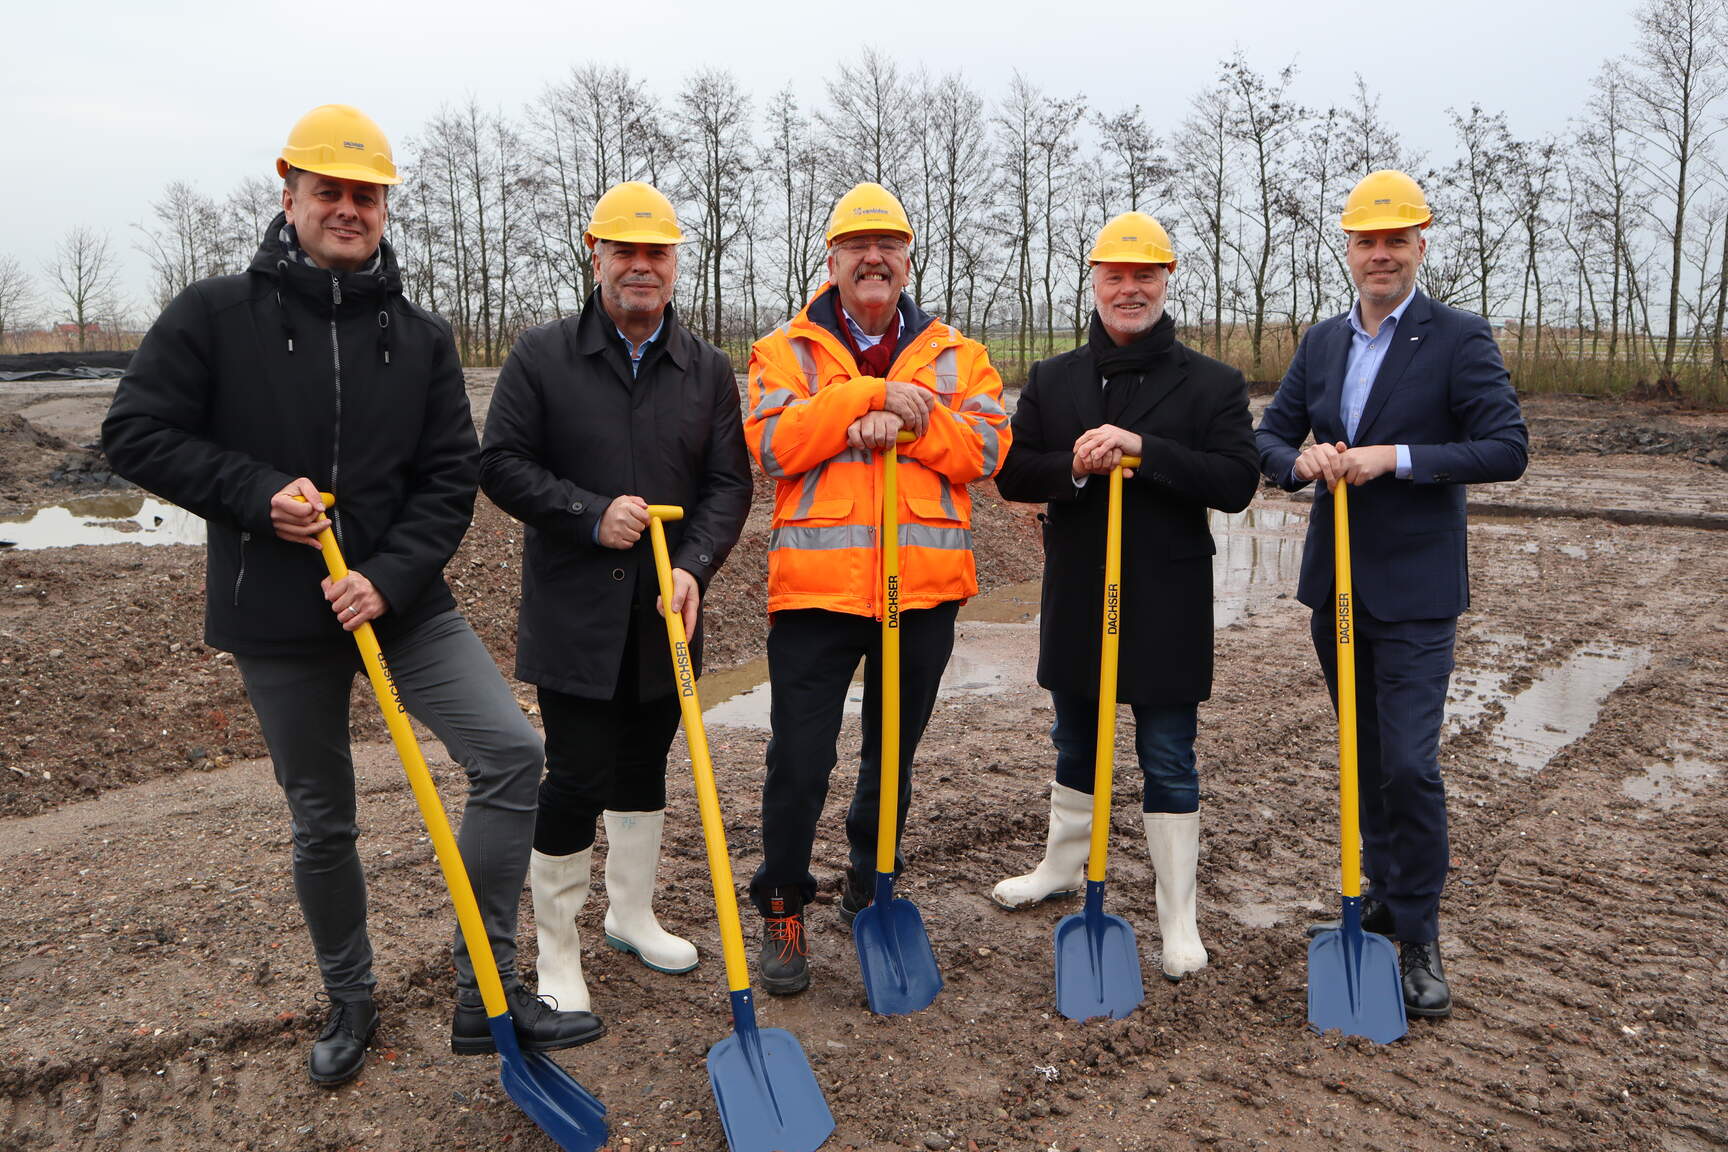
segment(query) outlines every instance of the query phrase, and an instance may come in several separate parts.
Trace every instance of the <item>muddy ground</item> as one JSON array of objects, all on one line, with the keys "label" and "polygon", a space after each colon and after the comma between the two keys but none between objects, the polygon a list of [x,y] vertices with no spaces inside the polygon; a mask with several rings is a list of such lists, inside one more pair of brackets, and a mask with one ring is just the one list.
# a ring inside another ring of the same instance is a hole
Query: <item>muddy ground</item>
[{"label": "muddy ground", "polygon": [[[1292,586],[1307,504],[1269,490],[1221,531],[1217,694],[1202,712],[1201,927],[1213,965],[1176,986],[1157,976],[1157,923],[1131,772],[1118,771],[1109,907],[1136,927],[1148,982],[1144,1005],[1125,1021],[1074,1024],[1053,1013],[1050,929],[1074,902],[1007,914],[986,899],[992,883],[1035,862],[1044,834],[1049,700],[1032,685],[1037,557],[1029,511],[979,498],[984,595],[965,615],[952,681],[920,753],[903,891],[921,908],[947,985],[932,1008],[909,1018],[868,1013],[850,943],[831,904],[811,911],[816,983],[802,998],[760,1001],[763,1021],[801,1039],[838,1124],[830,1149],[1489,1149],[1707,1149],[1728,1145],[1728,848],[1728,416],[1550,397],[1527,404],[1537,453],[1524,482],[1475,490],[1473,611],[1464,618],[1442,758],[1452,801],[1454,867],[1441,917],[1456,1012],[1383,1048],[1306,1030],[1304,922],[1336,904],[1333,728]],[[288,824],[231,660],[200,645],[201,550],[128,544],[0,553],[0,862],[9,895],[0,912],[0,1149],[547,1149],[553,1146],[503,1096],[493,1062],[448,1053],[447,900],[398,768],[363,695],[356,695],[364,833],[383,1026],[361,1079],[332,1093],[308,1085],[302,1062],[319,1020],[315,971],[288,882]],[[703,949],[696,973],[665,977],[603,947],[585,958],[607,1038],[559,1059],[610,1107],[613,1151],[724,1148],[702,1059],[731,1026],[689,775],[674,770],[661,917]],[[761,675],[763,506],[711,597],[710,730],[736,867],[746,877],[759,856],[755,819],[765,740],[748,688]],[[80,494],[117,489],[87,445],[107,399],[103,385],[0,385],[0,518]],[[519,532],[485,502],[452,571],[464,609],[505,669],[510,662]],[[857,726],[850,721],[816,859],[829,880],[844,860],[841,820]],[[584,914],[585,939],[598,943],[603,892]],[[452,803],[458,774],[429,742]]]}]

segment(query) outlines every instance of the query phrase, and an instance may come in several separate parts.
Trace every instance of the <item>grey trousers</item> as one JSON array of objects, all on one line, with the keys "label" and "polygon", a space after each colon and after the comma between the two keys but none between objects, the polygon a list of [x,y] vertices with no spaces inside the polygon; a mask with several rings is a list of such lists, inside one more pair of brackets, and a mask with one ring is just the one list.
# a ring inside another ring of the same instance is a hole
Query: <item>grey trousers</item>
[{"label": "grey trousers", "polygon": [[[459,613],[453,610],[430,619],[384,647],[391,672],[408,712],[432,730],[466,772],[470,788],[457,839],[500,971],[507,984],[514,981],[518,906],[529,863],[544,750],[489,654]],[[366,889],[358,854],[355,786],[348,727],[352,681],[361,669],[357,650],[337,656],[236,657],[292,816],[293,874],[298,899],[311,936],[326,989],[333,998],[351,1000],[370,996],[373,954],[366,928]],[[459,988],[474,988],[473,967],[459,932],[453,950]]]}]

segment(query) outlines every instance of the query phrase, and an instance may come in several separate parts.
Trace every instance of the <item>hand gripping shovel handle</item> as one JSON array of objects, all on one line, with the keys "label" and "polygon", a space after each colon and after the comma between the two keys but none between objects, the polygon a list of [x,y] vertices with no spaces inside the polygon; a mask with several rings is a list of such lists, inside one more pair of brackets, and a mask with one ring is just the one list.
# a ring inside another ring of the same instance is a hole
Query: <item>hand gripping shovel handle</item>
[{"label": "hand gripping shovel handle", "polygon": [[[507,1003],[486,929],[479,913],[472,887],[443,807],[371,624],[367,621],[353,632],[362,660],[427,829],[456,911],[488,1018],[496,1018],[507,1013]],[[317,538],[331,580],[340,582],[349,573],[332,529],[326,527]],[[334,504],[334,496],[322,493],[326,508]]]},{"label": "hand gripping shovel handle", "polygon": [[1121,517],[1123,468],[1140,468],[1142,458],[1124,455],[1109,477],[1105,565],[1104,609],[1102,624],[1099,697],[1091,842],[1087,878],[1092,884],[1105,881],[1113,773],[1121,609]]},{"label": "hand gripping shovel handle", "polygon": [[722,942],[729,991],[735,994],[748,991],[750,984],[734,885],[710,753],[697,690],[696,678],[680,613],[672,611],[673,587],[668,547],[662,522],[684,518],[681,506],[649,505],[650,537],[685,734],[690,754]]},{"label": "hand gripping shovel handle", "polygon": [[1335,529],[1334,540],[1337,711],[1340,756],[1341,895],[1352,898],[1360,897],[1360,816],[1358,800],[1358,764],[1352,584],[1347,496],[1348,484],[1341,480],[1333,484]]}]

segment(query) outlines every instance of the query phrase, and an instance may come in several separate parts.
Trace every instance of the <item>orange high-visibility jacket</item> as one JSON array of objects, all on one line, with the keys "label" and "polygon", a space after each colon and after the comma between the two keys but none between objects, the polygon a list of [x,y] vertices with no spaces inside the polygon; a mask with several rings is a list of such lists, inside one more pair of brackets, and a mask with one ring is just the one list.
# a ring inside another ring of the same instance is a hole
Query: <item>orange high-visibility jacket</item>
[{"label": "orange high-visibility jacket", "polygon": [[[879,534],[883,464],[879,453],[848,448],[845,433],[854,420],[885,405],[886,379],[861,375],[847,342],[813,315],[838,324],[837,293],[829,283],[789,322],[757,341],[751,350],[746,438],[758,463],[777,483],[769,551],[769,610],[813,608],[877,617],[881,614]],[[993,476],[1008,453],[1011,433],[1001,398],[1001,380],[982,345],[926,314],[902,294],[900,305],[903,335],[887,378],[929,388],[937,398],[926,433],[899,448],[899,531],[902,608],[924,608],[977,595],[968,482]]]}]

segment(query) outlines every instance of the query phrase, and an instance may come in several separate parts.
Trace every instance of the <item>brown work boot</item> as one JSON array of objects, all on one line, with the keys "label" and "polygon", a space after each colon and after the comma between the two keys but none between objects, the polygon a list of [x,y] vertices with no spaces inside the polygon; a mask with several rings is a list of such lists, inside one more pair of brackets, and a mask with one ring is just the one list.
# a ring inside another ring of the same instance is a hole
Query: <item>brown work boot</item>
[{"label": "brown work boot", "polygon": [[807,989],[810,982],[808,941],[806,936],[801,890],[795,887],[777,887],[770,893],[770,907],[765,916],[762,947],[758,959],[759,974],[764,991],[777,996],[794,995]]}]

